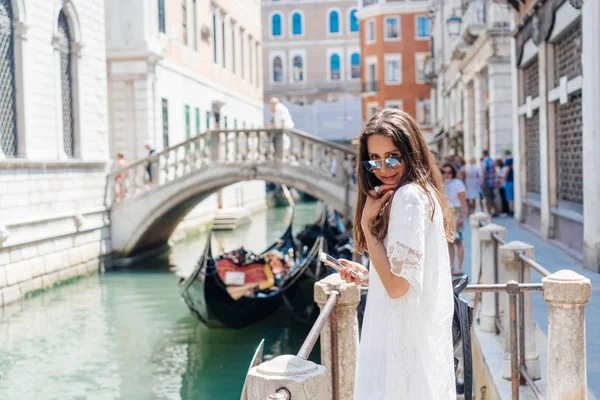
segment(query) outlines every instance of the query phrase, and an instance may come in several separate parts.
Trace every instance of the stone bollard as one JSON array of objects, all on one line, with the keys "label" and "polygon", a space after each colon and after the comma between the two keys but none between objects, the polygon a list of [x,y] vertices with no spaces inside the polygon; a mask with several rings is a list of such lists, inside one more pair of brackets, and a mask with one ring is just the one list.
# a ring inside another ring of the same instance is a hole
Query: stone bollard
[{"label": "stone bollard", "polygon": [[[340,278],[339,274],[331,274],[315,284],[314,295],[315,301],[322,310],[332,290],[339,293],[338,300],[335,310],[337,321],[337,328],[338,342],[337,351],[338,357],[339,399],[353,399],[355,371],[357,359],[359,338],[357,312],[357,307],[360,301],[360,291],[358,286],[347,283]],[[326,323],[321,333],[320,339],[321,357],[321,362],[327,369],[328,378],[331,383],[332,350],[331,343],[331,331],[330,324]]]},{"label": "stone bollard", "polygon": [[[518,241],[514,241],[503,245],[499,249],[500,267],[502,271],[503,281],[508,281],[513,280],[520,283],[531,283],[531,267],[525,264],[523,272],[524,274],[523,281],[521,282],[519,275],[519,267],[521,262],[517,257],[517,252],[521,252],[528,257],[534,259],[534,246]],[[536,349],[535,332],[535,324],[533,312],[533,294],[531,291],[523,292],[524,305],[525,347],[525,359],[528,372],[533,379],[541,379],[539,354]],[[504,312],[503,323],[505,335],[505,347],[502,368],[502,374],[504,379],[511,379],[511,370],[510,335],[506,333],[510,332],[510,312]],[[506,295],[502,297],[504,304],[504,310],[509,310],[509,296]]]},{"label": "stone bollard", "polygon": [[293,400],[310,400],[314,399],[325,400],[331,400],[331,380],[324,366],[303,359],[294,355],[282,355],[254,367],[249,371],[247,379],[247,400],[264,400],[279,389],[283,387],[289,391]]},{"label": "stone bollard", "polygon": [[471,229],[471,275],[470,283],[477,284],[479,279],[481,263],[481,252],[479,236],[480,222],[484,221],[487,225],[491,222],[491,218],[489,214],[482,212],[477,212],[469,215],[469,221]]},{"label": "stone bollard", "polygon": [[[495,260],[494,247],[498,246],[492,236],[495,232],[504,239],[506,236],[506,227],[491,223],[479,229],[479,235],[481,250],[481,266],[482,270],[481,275],[481,284],[490,284],[494,283],[494,264]],[[483,331],[492,332],[496,332],[495,323],[496,314],[495,309],[495,294],[490,292],[482,293],[482,307],[480,317],[480,326]]]},{"label": "stone bollard", "polygon": [[586,362],[585,307],[591,296],[592,289],[590,280],[570,270],[562,270],[542,279],[543,289],[543,297],[548,306],[548,359],[546,400],[571,400],[587,398]]}]

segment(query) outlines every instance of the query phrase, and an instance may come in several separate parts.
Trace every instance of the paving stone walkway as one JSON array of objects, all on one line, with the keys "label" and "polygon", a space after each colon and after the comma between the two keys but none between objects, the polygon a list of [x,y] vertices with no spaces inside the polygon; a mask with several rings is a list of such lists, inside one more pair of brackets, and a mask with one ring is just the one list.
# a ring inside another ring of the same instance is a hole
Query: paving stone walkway
[{"label": "paving stone walkway", "polygon": [[[518,226],[512,218],[497,217],[492,221],[497,224],[506,227],[507,231],[506,237],[507,241],[520,241],[533,245],[535,249],[535,260],[552,273],[564,269],[570,269],[590,279],[592,284],[592,297],[586,308],[587,367],[588,387],[597,398],[600,394],[600,274],[584,269],[580,263],[558,248],[544,241],[534,234]],[[547,335],[547,308],[546,304],[541,296],[541,292],[536,292],[533,297],[535,321]],[[466,273],[471,275],[470,245],[471,235],[468,221],[465,221],[465,259],[464,268]],[[532,282],[541,282],[541,275],[532,270]]]}]

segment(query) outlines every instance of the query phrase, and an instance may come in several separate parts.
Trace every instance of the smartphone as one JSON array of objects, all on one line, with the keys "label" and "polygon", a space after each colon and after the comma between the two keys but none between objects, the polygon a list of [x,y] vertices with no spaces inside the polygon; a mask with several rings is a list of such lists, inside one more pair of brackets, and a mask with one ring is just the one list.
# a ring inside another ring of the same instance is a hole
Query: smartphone
[{"label": "smartphone", "polygon": [[324,263],[330,266],[339,272],[343,269],[348,271],[355,277],[362,281],[365,280],[364,274],[353,269],[345,266],[341,264],[338,260],[328,254],[324,252],[320,252],[319,259]]}]

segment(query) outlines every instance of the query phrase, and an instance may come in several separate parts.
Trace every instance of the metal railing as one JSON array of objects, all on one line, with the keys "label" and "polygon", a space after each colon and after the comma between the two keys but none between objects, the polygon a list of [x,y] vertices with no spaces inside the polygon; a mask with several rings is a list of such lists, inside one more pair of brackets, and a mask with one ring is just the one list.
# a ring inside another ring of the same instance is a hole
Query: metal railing
[{"label": "metal railing", "polygon": [[[332,291],[329,296],[318,317],[304,341],[300,349],[296,355],[306,361],[310,355],[328,320],[329,320],[331,333],[331,352],[332,364],[331,371],[333,400],[339,400],[339,376],[338,353],[338,343],[337,320],[335,309],[338,301],[339,292]],[[291,394],[287,388],[283,387],[267,397],[271,400],[279,399],[283,400],[287,400],[291,398]]]},{"label": "metal railing", "polygon": [[[519,388],[521,384],[528,384],[532,389],[537,399],[543,399],[540,391],[535,384],[528,372],[525,361],[525,347],[524,292],[529,291],[542,291],[542,284],[520,283],[514,281],[510,281],[505,284],[479,284],[469,285],[463,290],[466,292],[474,292],[478,293],[487,292],[494,292],[497,299],[500,292],[505,291],[509,296],[509,327],[510,343],[511,365],[511,384],[512,400],[519,400]],[[498,319],[496,319],[496,326],[498,326]]]},{"label": "metal railing", "polygon": [[[511,354],[511,368],[512,400],[519,400],[519,384],[526,384],[531,388],[536,398],[542,400],[544,399],[541,392],[528,372],[525,362],[525,310],[524,291],[542,291],[542,284],[524,283],[525,265],[531,267],[544,277],[549,276],[550,272],[538,263],[528,257],[521,251],[517,251],[515,255],[520,262],[518,268],[519,282],[510,281],[505,284],[499,284],[499,246],[507,244],[505,240],[496,232],[490,235],[495,243],[494,248],[493,264],[494,284],[489,285],[481,284],[469,285],[465,288],[465,292],[494,292],[495,327],[497,336],[505,331],[501,321],[499,302],[499,292],[506,291],[509,295],[509,310]],[[480,220],[479,227],[483,227],[487,224]],[[481,277],[481,267],[478,283]],[[518,327],[518,340],[517,337],[517,325]]]}]

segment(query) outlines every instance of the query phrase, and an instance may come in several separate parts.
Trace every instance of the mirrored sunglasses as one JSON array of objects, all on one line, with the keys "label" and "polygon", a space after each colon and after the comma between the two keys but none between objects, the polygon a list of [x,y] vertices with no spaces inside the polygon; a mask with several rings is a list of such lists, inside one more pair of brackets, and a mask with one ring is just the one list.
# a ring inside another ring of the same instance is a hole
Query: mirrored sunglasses
[{"label": "mirrored sunglasses", "polygon": [[384,163],[387,168],[393,169],[398,168],[401,164],[402,160],[402,156],[396,156],[394,157],[390,157],[385,159],[373,160],[363,161],[363,166],[370,172],[381,170]]}]

